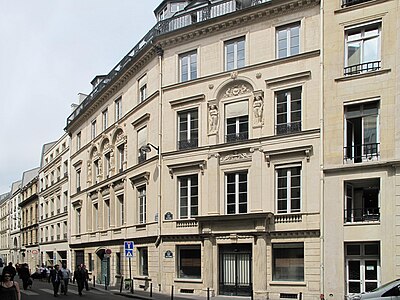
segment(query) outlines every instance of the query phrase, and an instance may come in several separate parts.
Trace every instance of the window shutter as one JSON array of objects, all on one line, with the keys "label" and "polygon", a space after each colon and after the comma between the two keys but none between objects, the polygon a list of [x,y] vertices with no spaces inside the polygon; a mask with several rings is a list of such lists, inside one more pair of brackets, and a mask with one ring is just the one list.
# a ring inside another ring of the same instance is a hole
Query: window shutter
[{"label": "window shutter", "polygon": [[147,143],[147,127],[145,127],[141,129],[138,132],[138,149],[142,148],[141,147],[146,145]]},{"label": "window shutter", "polygon": [[226,105],[225,108],[225,118],[231,118],[235,117],[244,116],[248,115],[248,101],[246,100],[247,101],[243,101],[231,103]]}]

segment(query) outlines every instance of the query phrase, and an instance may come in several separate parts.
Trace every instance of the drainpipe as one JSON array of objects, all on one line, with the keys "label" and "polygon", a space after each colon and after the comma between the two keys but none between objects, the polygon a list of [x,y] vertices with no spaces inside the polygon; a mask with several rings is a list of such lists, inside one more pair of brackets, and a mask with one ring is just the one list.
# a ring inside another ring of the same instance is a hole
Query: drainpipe
[{"label": "drainpipe", "polygon": [[321,255],[320,253],[321,260],[320,273],[320,298],[324,300],[325,288],[325,266],[325,246],[324,239],[325,231],[324,233],[325,228],[324,224],[325,220],[324,215],[324,153],[324,0],[321,0],[320,3],[320,123],[319,121],[320,127],[320,247]]}]

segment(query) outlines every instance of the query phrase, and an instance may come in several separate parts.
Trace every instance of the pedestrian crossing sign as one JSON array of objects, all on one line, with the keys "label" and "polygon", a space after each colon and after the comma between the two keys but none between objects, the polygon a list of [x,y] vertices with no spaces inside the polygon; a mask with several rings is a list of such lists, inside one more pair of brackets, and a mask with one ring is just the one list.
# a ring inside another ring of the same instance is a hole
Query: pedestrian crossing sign
[{"label": "pedestrian crossing sign", "polygon": [[124,244],[125,256],[128,257],[133,257],[134,243],[133,241],[125,241]]}]

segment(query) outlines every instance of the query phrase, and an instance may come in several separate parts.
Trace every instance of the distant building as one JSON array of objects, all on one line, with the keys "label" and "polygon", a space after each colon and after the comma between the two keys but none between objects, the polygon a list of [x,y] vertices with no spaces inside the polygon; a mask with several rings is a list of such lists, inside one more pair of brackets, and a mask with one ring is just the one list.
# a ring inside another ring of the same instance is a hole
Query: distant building
[{"label": "distant building", "polygon": [[11,197],[9,201],[10,205],[9,210],[10,234],[10,260],[14,263],[18,263],[22,262],[20,250],[21,250],[21,237],[20,233],[21,223],[21,209],[19,205],[21,202],[22,197],[21,192],[21,185],[22,181],[17,181],[12,183],[11,192]]},{"label": "distant building", "polygon": [[7,263],[10,259],[10,253],[9,236],[10,232],[9,211],[9,207],[10,193],[7,193],[0,195],[0,257],[3,263]]}]

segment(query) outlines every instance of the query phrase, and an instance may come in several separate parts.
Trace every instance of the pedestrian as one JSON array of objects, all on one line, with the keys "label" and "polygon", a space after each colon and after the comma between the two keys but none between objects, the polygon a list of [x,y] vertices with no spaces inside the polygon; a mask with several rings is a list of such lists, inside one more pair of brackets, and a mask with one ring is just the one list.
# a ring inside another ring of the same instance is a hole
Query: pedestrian
[{"label": "pedestrian", "polygon": [[78,265],[75,271],[74,272],[73,283],[74,283],[76,279],[78,287],[78,292],[81,297],[82,295],[82,291],[84,287],[85,277],[85,273],[82,269],[81,265]]},{"label": "pedestrian", "polygon": [[4,270],[3,269],[2,280],[0,286],[0,299],[3,300],[21,300],[20,290],[19,287],[18,283],[12,280],[11,279],[11,274],[8,272],[4,272]]},{"label": "pedestrian", "polygon": [[10,263],[5,267],[4,266],[3,272],[8,272],[11,276],[11,281],[13,281],[16,274],[16,270],[13,266],[12,262],[8,262]]},{"label": "pedestrian", "polygon": [[49,282],[51,281],[52,285],[53,283],[54,297],[58,297],[59,288],[62,280],[63,278],[61,270],[60,271],[59,266],[57,263],[54,267],[54,269],[52,269],[50,273]]},{"label": "pedestrian", "polygon": [[89,283],[88,285],[89,277],[89,273],[86,267],[86,265],[81,265],[82,269],[83,270],[85,275],[85,279],[84,283],[86,291],[89,291]]},{"label": "pedestrian", "polygon": [[64,293],[62,294],[67,295],[69,281],[71,276],[71,272],[70,271],[67,267],[65,263],[62,266],[61,271],[63,279],[62,278],[61,285],[61,293]]},{"label": "pedestrian", "polygon": [[25,290],[26,290],[30,284],[29,283],[31,282],[30,277],[30,273],[29,268],[27,263],[23,264],[20,270],[20,274],[19,275],[22,280],[23,284],[24,291]]}]

